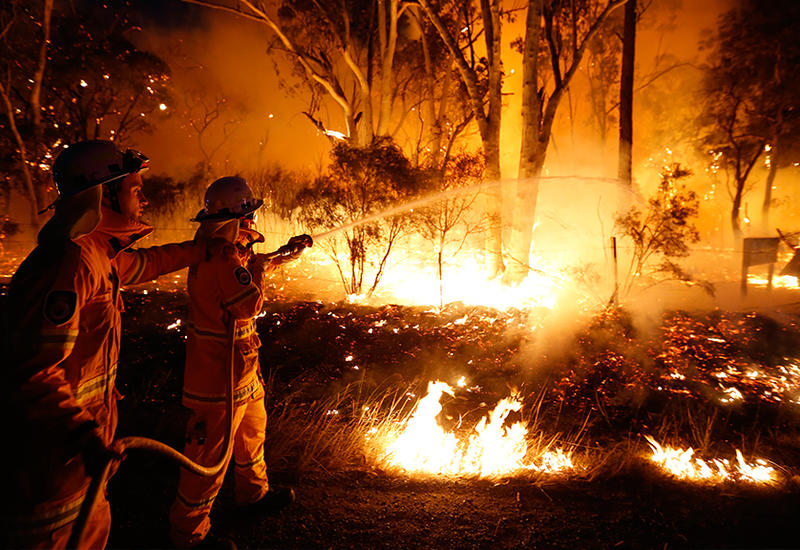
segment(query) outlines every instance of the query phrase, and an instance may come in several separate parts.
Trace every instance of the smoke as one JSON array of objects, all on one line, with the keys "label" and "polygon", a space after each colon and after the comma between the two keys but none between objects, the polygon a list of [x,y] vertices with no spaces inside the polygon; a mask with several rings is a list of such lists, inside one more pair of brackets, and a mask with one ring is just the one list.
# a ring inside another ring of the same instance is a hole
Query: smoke
[{"label": "smoke", "polygon": [[[300,113],[308,108],[305,97],[281,86],[281,79],[292,79],[290,65],[277,53],[268,53],[270,36],[265,27],[251,21],[208,9],[186,8],[192,10],[191,26],[169,26],[168,15],[160,14],[150,19],[136,38],[137,46],[156,54],[166,61],[172,69],[173,96],[166,109],[172,115],[149,136],[141,136],[136,146],[151,157],[151,172],[182,180],[190,178],[199,171],[205,174],[208,183],[224,175],[256,173],[273,164],[280,164],[283,169],[319,171],[325,160],[330,143]],[[187,215],[193,214],[200,205],[187,205]]]}]

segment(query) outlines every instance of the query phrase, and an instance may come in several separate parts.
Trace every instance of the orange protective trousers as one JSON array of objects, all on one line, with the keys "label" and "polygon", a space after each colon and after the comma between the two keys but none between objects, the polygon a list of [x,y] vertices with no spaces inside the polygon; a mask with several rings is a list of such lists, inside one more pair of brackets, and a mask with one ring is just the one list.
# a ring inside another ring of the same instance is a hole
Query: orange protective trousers
[{"label": "orange protective trousers", "polygon": [[[74,520],[80,510],[86,493],[86,488],[81,492],[73,493],[60,500],[52,500],[34,509],[32,515],[42,520],[43,529],[14,533],[11,543],[12,547],[31,549],[60,549],[67,548],[74,524]],[[82,548],[90,549],[105,548],[110,531],[111,523],[110,506],[104,491],[98,499],[91,515],[87,520],[83,535]],[[50,525],[64,523],[53,530]],[[63,520],[59,519],[59,514],[63,515]]]},{"label": "orange protective trousers", "polygon": [[[181,468],[177,497],[170,511],[171,537],[176,546],[186,548],[196,545],[204,539],[210,528],[209,515],[216,497],[222,485],[232,454],[234,462],[234,497],[238,504],[245,505],[260,500],[268,490],[267,471],[264,456],[264,442],[267,417],[265,409],[263,388],[259,388],[249,399],[234,408],[232,449],[226,457],[223,467],[216,476],[204,477]],[[203,409],[195,409],[187,426],[187,440],[183,454],[194,461],[207,466],[217,462],[223,449],[227,426],[225,408],[216,407]]]}]

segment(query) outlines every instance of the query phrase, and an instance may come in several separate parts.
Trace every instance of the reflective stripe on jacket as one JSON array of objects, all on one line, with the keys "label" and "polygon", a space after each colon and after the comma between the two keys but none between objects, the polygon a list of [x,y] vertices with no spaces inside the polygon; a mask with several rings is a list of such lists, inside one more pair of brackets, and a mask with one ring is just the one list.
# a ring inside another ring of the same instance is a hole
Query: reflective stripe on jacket
[{"label": "reflective stripe on jacket", "polygon": [[244,266],[232,245],[208,260],[190,268],[188,278],[188,287],[190,300],[189,319],[187,326],[187,346],[183,396],[183,404],[193,409],[224,406],[228,380],[227,370],[231,355],[229,329],[229,322],[235,323],[234,354],[234,400],[236,404],[242,403],[262,385],[258,365],[258,352],[260,341],[256,331],[255,318],[260,311],[263,303],[260,277],[257,281]]},{"label": "reflective stripe on jacket", "polygon": [[119,290],[121,285],[143,282],[201,261],[205,255],[205,246],[192,242],[127,251],[128,247],[152,231],[150,227],[123,219],[118,213],[104,208],[101,223],[93,232],[75,240],[44,238],[19,267],[9,286],[6,312],[3,372],[5,383],[3,399],[14,448],[13,456],[15,477],[4,500],[13,504],[14,515],[29,513],[43,517],[28,516],[26,520],[40,526],[47,516],[59,519],[48,528],[52,528],[64,518],[37,504],[61,501],[85,489],[87,481],[80,456],[81,446],[88,432],[94,431],[108,444],[112,441],[117,421],[115,381],[120,342],[122,301]]}]

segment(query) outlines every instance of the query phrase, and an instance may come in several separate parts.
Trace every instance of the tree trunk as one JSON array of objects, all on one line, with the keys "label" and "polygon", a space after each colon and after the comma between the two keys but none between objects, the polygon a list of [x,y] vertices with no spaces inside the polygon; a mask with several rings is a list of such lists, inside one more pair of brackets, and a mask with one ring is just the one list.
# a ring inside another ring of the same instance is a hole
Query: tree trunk
[{"label": "tree trunk", "polygon": [[[436,76],[430,52],[430,48],[427,37],[424,31],[420,14],[415,8],[408,12],[414,17],[420,29],[420,42],[424,63],[424,88],[428,96],[424,101],[423,106],[427,127],[422,128],[423,136],[427,133],[428,137],[422,140],[430,146],[430,154],[426,160],[428,165],[438,170],[443,169],[439,162],[442,156],[442,129],[441,118],[437,114],[435,99],[436,95]],[[447,90],[449,86],[449,66],[444,68],[445,72],[441,102],[441,112],[445,112],[444,107],[447,100]]]},{"label": "tree trunk", "polygon": [[455,39],[436,12],[425,0],[418,0],[420,6],[434,26],[453,57],[462,80],[467,90],[472,110],[480,132],[486,163],[486,171],[485,178],[492,184],[485,194],[485,211],[489,221],[486,242],[486,249],[491,273],[494,277],[504,271],[502,252],[502,189],[499,184],[501,176],[500,165],[500,130],[502,99],[502,81],[500,0],[481,0],[480,4],[488,62],[488,113],[484,110],[485,96],[481,90],[476,72],[465,59]]},{"label": "tree trunk", "polygon": [[618,177],[621,183],[628,186],[632,186],[632,164],[633,116],[633,92],[636,22],[636,0],[628,0],[625,7],[620,89],[619,116],[619,143],[618,166]]},{"label": "tree trunk", "polygon": [[731,221],[733,234],[734,238],[737,243],[741,240],[743,235],[740,222],[740,214],[745,181],[737,177],[736,185],[736,189],[733,200],[731,214]]},{"label": "tree trunk", "polygon": [[32,175],[28,163],[28,155],[25,142],[20,133],[16,124],[15,111],[8,91],[0,82],[0,92],[6,111],[9,127],[14,137],[19,154],[19,162],[23,178],[23,187],[27,196],[29,204],[29,221],[35,231],[39,229],[40,223],[38,212],[39,210],[39,204]]},{"label": "tree trunk", "polygon": [[379,41],[381,50],[380,105],[379,109],[377,135],[387,135],[391,116],[393,62],[396,50],[397,36],[398,0],[389,0],[389,6],[386,5],[386,0],[378,0]]},{"label": "tree trunk", "polygon": [[496,276],[504,272],[502,235],[503,229],[503,221],[502,217],[503,203],[500,162],[500,138],[502,99],[501,23],[500,18],[500,0],[480,0],[485,29],[485,37],[488,56],[489,78],[489,90],[487,122],[483,139],[486,162],[486,177],[492,185],[487,192],[487,215],[489,223],[486,246],[489,257],[489,268],[492,276]]},{"label": "tree trunk", "polygon": [[50,26],[54,0],[45,0],[42,22],[43,37],[39,50],[37,66],[34,75],[30,98],[33,129],[36,143],[33,146],[38,146],[41,141],[43,134],[43,130],[41,120],[41,90],[47,62],[47,52],[50,40]]},{"label": "tree trunk", "polygon": [[[543,168],[557,110],[560,103],[578,69],[588,43],[611,12],[625,0],[610,0],[581,40],[577,35],[577,25],[572,25],[574,42],[571,61],[562,68],[563,59],[559,54],[556,13],[547,10],[543,0],[529,0],[526,24],[526,35],[523,56],[523,90],[522,111],[523,123],[521,156],[511,248],[514,265],[513,272],[506,277],[506,283],[517,283],[527,275],[533,227],[536,213],[540,176]],[[539,41],[543,31],[548,45],[554,88],[549,97],[545,98],[538,89],[538,63]],[[539,25],[543,18],[544,26]]]},{"label": "tree trunk", "polygon": [[762,227],[767,230],[769,226],[769,217],[772,200],[772,190],[777,170],[778,163],[777,161],[778,149],[773,149],[775,153],[770,160],[770,165],[765,185],[764,197],[762,207]]},{"label": "tree trunk", "polygon": [[538,180],[544,160],[539,142],[542,108],[538,88],[538,50],[541,31],[542,0],[529,0],[526,21],[526,29],[522,63],[523,88],[522,93],[522,130],[520,160],[510,250],[510,263],[506,281],[510,283],[518,283],[527,275],[533,228],[538,197]]},{"label": "tree trunk", "polygon": [[439,288],[440,302],[440,309],[443,309],[443,251],[445,244],[445,232],[441,230],[440,234],[439,245],[439,250],[437,255],[438,267]]},{"label": "tree trunk", "polygon": [[746,183],[753,168],[760,157],[766,143],[762,142],[753,148],[753,152],[751,158],[745,158],[741,150],[737,150],[737,156],[735,173],[734,177],[736,186],[731,213],[731,218],[733,233],[737,242],[742,238],[743,234],[739,220],[743,196]]},{"label": "tree trunk", "polygon": [[505,269],[502,252],[502,243],[503,221],[502,216],[503,202],[500,167],[500,147],[499,124],[490,123],[490,134],[484,142],[484,150],[486,165],[485,179],[491,184],[485,193],[485,213],[487,217],[486,251],[488,256],[488,264],[491,278],[500,275]]}]

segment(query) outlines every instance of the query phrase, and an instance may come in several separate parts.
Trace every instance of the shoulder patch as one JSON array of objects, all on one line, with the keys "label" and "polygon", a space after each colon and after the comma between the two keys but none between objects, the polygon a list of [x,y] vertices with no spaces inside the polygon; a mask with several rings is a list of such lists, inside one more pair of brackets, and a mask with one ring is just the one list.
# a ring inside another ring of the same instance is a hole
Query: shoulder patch
[{"label": "shoulder patch", "polygon": [[49,292],[45,299],[43,309],[43,315],[46,320],[55,325],[62,325],[69,321],[75,313],[77,301],[77,295],[75,292],[63,290],[55,290]]},{"label": "shoulder patch", "polygon": [[235,270],[234,274],[238,282],[243,285],[246,286],[250,284],[252,280],[252,277],[249,271],[244,267],[240,266]]}]

